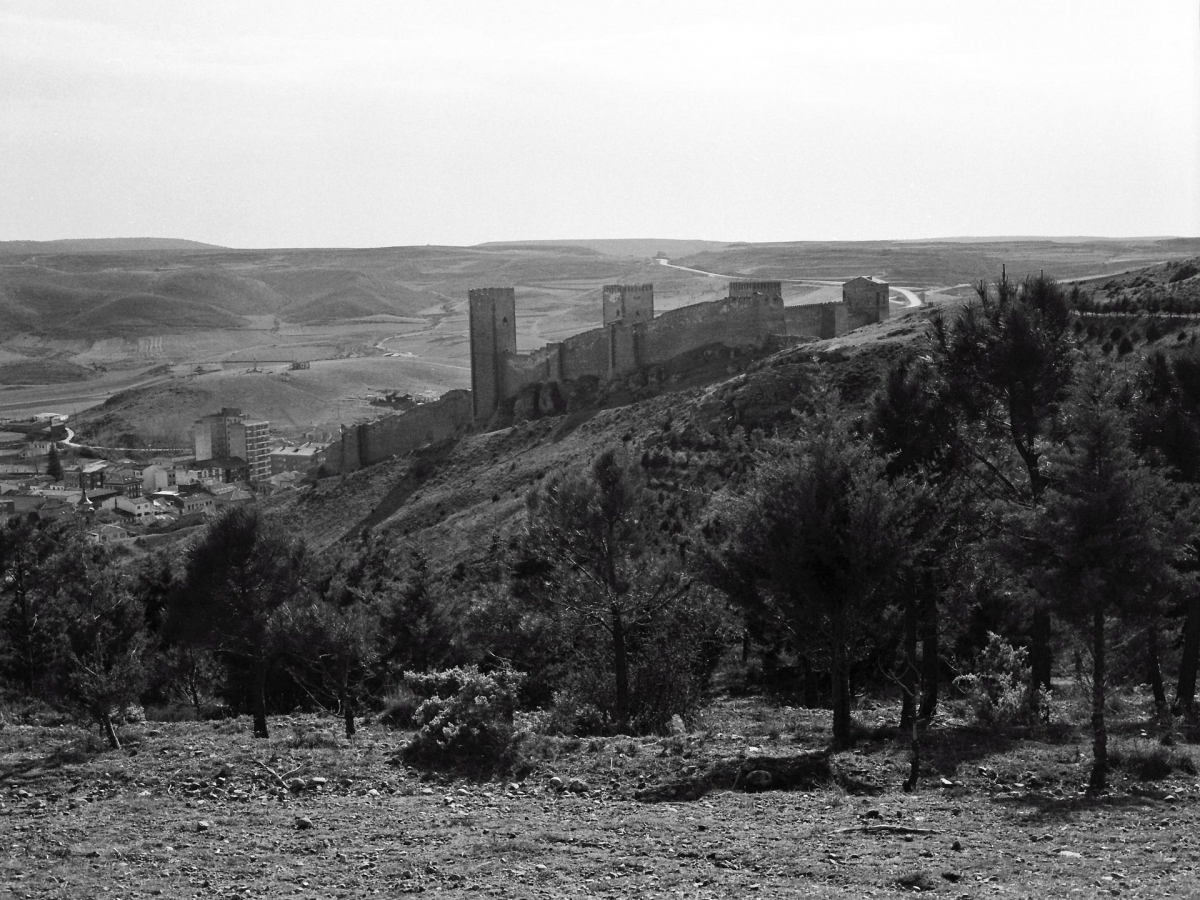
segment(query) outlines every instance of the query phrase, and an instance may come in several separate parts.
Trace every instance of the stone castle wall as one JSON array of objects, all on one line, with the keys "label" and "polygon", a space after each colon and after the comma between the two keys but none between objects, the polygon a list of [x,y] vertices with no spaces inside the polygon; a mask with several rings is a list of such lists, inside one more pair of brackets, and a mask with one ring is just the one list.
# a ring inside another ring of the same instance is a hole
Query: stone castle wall
[{"label": "stone castle wall", "polygon": [[382,461],[394,456],[460,436],[470,430],[473,420],[471,391],[451,390],[435,401],[420,404],[406,411],[381,418],[372,422],[342,427],[340,438],[326,452],[326,468],[344,474]]},{"label": "stone castle wall", "polygon": [[783,300],[779,297],[760,294],[740,299],[726,299],[690,305],[663,314],[647,326],[647,352],[642,364],[660,364],[689,351],[713,344],[719,344],[729,347],[763,347],[771,335],[786,334]]},{"label": "stone castle wall", "polygon": [[773,338],[784,335],[818,339],[833,338],[853,328],[888,318],[888,285],[868,279],[856,279],[844,286],[843,301],[784,307],[780,281],[732,282],[727,298],[684,307],[653,317],[653,285],[610,285],[603,288],[604,325],[526,354],[516,352],[515,295],[513,288],[488,288],[469,291],[472,391],[450,391],[438,400],[369,423],[343,427],[340,439],[328,449],[326,467],[344,473],[463,434],[488,422],[504,402],[522,396],[553,405],[562,394],[559,385],[588,378],[605,381],[650,365],[663,365],[689,352],[715,345],[740,349],[764,349]]}]

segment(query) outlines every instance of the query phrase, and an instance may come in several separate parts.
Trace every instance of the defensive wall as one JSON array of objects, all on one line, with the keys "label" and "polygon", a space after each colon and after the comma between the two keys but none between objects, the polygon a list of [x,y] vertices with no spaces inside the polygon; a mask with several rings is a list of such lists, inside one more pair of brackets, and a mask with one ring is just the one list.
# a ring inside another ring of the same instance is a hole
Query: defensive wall
[{"label": "defensive wall", "polygon": [[473,419],[471,391],[451,390],[435,401],[420,404],[402,413],[386,416],[371,422],[341,427],[340,437],[326,451],[325,468],[336,473],[348,473],[397,455],[460,436],[470,430]]},{"label": "defensive wall", "polygon": [[708,347],[761,350],[782,336],[824,340],[888,317],[888,285],[875,279],[857,278],[843,285],[843,301],[785,307],[780,281],[732,281],[726,299],[689,305],[654,317],[653,285],[605,285],[602,294],[602,326],[545,346],[530,353],[517,353],[515,294],[514,288],[481,288],[468,291],[472,391],[450,391],[439,399],[368,423],[342,427],[340,438],[328,449],[325,468],[344,473],[485,427],[505,403],[532,392],[532,402],[545,413],[558,411],[572,383],[609,381],[647,367],[661,366],[692,351]]}]

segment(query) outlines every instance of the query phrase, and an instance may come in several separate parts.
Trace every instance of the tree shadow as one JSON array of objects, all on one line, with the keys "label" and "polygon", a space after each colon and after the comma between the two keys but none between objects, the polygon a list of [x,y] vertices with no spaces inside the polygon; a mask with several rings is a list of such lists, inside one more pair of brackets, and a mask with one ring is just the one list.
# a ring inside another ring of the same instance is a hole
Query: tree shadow
[{"label": "tree shadow", "polygon": [[993,802],[1005,806],[1030,808],[1021,819],[1026,822],[1069,822],[1086,813],[1132,809],[1156,809],[1163,803],[1145,794],[1132,794],[1062,797],[1033,794],[1019,797],[997,797]]},{"label": "tree shadow", "polygon": [[92,758],[95,754],[89,747],[89,737],[85,735],[73,738],[42,754],[33,754],[10,763],[0,765],[0,786],[25,786],[36,783],[46,777],[74,766],[80,765]]}]

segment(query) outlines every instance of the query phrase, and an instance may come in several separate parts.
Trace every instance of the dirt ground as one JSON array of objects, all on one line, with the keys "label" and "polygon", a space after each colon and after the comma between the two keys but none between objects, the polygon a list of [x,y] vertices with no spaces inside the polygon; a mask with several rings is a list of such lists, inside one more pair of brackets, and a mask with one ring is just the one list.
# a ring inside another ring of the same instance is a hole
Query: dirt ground
[{"label": "dirt ground", "polygon": [[[1071,730],[1009,738],[965,726],[934,726],[926,736],[926,767],[917,793],[900,790],[908,744],[892,736],[869,739],[831,760],[835,777],[811,790],[747,792],[718,786],[693,801],[643,802],[634,797],[642,789],[698,782],[717,761],[785,760],[821,744],[827,715],[731,699],[712,708],[693,734],[668,738],[531,738],[532,771],[518,780],[483,783],[424,775],[397,762],[406,735],[372,724],[347,741],[331,717],[273,718],[270,740],[253,740],[247,720],[127,725],[122,751],[99,750],[96,737],[76,728],[8,724],[0,730],[0,890],[16,897],[356,897],[421,892],[448,896],[543,897],[866,897],[930,891],[946,897],[1189,897],[1200,893],[1199,779],[1176,770],[1149,782],[1118,770],[1112,791],[1098,799],[1084,796],[1089,760],[1085,736]],[[1114,743],[1130,760],[1154,742],[1135,729]]]}]

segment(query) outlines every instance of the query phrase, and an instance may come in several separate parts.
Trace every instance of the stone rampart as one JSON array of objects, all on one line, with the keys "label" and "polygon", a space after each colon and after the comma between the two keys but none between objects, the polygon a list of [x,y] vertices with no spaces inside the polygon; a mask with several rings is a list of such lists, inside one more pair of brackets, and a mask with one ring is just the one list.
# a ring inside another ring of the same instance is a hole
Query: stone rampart
[{"label": "stone rampart", "polygon": [[818,339],[829,339],[847,331],[847,310],[844,303],[836,302],[822,303],[785,307],[786,335]]},{"label": "stone rampart", "polygon": [[607,378],[609,342],[607,331],[602,328],[575,335],[562,341],[562,376],[564,380],[575,380],[588,375]]},{"label": "stone rampart", "polygon": [[734,281],[729,283],[728,296],[734,299],[742,299],[760,295],[770,298],[775,297],[782,298],[782,283],[778,281]]},{"label": "stone rampart", "polygon": [[343,427],[340,439],[327,450],[326,468],[346,473],[425,446],[460,436],[470,429],[473,417],[471,395],[469,391],[451,390],[437,400],[417,405],[409,410],[366,423]]},{"label": "stone rampart", "polygon": [[728,347],[746,347],[763,348],[771,334],[781,335],[786,333],[783,299],[760,294],[740,299],[726,299],[691,305],[663,314],[646,327],[647,352],[643,364],[662,364],[683,353],[711,344],[722,344]]},{"label": "stone rampart", "polygon": [[513,397],[526,387],[533,384],[561,381],[564,377],[562,373],[562,343],[552,343],[527,354],[507,353],[501,359],[502,396],[506,398]]}]

